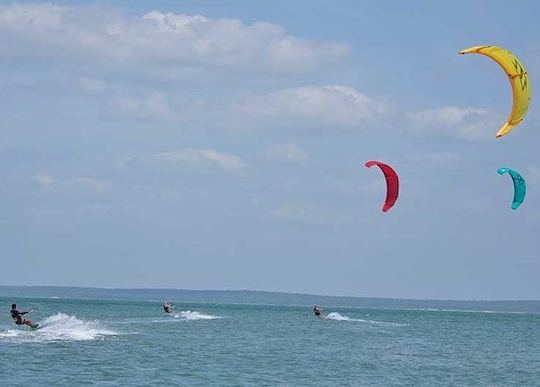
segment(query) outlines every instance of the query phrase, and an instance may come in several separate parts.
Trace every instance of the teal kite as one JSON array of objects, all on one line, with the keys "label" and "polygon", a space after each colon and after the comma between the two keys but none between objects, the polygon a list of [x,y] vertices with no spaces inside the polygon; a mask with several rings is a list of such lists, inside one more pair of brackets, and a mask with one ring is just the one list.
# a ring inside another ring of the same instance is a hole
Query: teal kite
[{"label": "teal kite", "polygon": [[512,178],[514,186],[514,196],[511,208],[515,211],[523,202],[525,197],[526,191],[526,186],[525,181],[521,175],[516,171],[512,169],[508,168],[500,168],[496,171],[501,175],[508,173]]}]

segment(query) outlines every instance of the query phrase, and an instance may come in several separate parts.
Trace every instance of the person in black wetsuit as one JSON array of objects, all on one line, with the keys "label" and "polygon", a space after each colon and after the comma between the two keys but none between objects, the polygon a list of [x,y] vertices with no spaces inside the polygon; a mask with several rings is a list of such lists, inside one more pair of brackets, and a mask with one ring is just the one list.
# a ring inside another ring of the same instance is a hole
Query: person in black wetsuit
[{"label": "person in black wetsuit", "polygon": [[313,309],[313,313],[318,317],[322,319],[326,318],[325,317],[322,313],[322,312],[321,308],[317,305],[315,305]]},{"label": "person in black wetsuit", "polygon": [[30,313],[28,312],[22,312],[17,310],[17,305],[12,303],[11,308],[11,312],[10,310],[11,317],[17,325],[26,325],[32,328],[37,328],[39,324],[33,324],[31,320],[28,320],[22,317],[24,315]]},{"label": "person in black wetsuit", "polygon": [[172,313],[172,309],[174,305],[170,303],[166,302],[163,303],[163,308],[165,312],[169,314]]}]

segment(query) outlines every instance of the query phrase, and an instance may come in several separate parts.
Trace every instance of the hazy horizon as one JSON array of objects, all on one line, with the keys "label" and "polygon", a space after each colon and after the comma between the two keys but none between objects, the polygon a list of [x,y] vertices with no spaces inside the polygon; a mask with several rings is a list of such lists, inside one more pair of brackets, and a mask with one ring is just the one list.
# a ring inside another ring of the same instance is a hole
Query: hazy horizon
[{"label": "hazy horizon", "polygon": [[58,289],[82,289],[102,291],[159,291],[199,292],[214,292],[218,293],[235,292],[239,293],[243,292],[256,293],[271,293],[314,297],[335,298],[368,299],[372,299],[404,301],[434,301],[479,302],[493,303],[502,302],[540,302],[540,299],[462,299],[440,298],[402,298],[398,296],[394,297],[363,296],[359,295],[333,294],[319,294],[313,293],[293,292],[285,290],[264,290],[242,289],[206,289],[184,288],[168,288],[150,287],[146,288],[132,287],[104,287],[88,286],[66,285],[0,285],[0,291],[4,288],[35,288]]}]

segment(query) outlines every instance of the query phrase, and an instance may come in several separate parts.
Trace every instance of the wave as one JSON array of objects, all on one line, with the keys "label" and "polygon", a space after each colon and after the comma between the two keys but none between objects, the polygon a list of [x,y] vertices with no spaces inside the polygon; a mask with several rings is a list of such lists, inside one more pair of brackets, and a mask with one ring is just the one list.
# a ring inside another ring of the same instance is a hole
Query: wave
[{"label": "wave", "polygon": [[12,339],[16,339],[23,342],[40,342],[63,341],[78,341],[95,340],[110,335],[116,335],[115,332],[102,328],[98,322],[94,321],[87,321],[62,313],[58,313],[47,318],[39,323],[39,328],[36,330],[31,330],[24,327],[17,329],[10,329],[0,332],[0,338]]},{"label": "wave", "polygon": [[207,320],[220,319],[223,317],[207,314],[202,313],[195,311],[191,311],[187,310],[189,311],[182,311],[177,313],[173,313],[174,318],[181,318],[187,320]]},{"label": "wave", "polygon": [[360,319],[355,318],[351,318],[346,315],[343,315],[337,312],[332,312],[325,316],[325,320],[343,321],[358,322],[376,325],[395,326],[406,326],[407,324],[396,323],[380,321]]}]

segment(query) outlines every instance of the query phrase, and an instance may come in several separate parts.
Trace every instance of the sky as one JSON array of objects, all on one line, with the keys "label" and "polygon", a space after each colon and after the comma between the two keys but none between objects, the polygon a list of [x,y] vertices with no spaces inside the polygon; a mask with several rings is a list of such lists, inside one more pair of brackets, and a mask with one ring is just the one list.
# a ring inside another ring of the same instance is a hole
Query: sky
[{"label": "sky", "polygon": [[[540,114],[534,93],[540,89],[539,3],[531,0],[509,8],[507,1],[266,1],[124,1],[1,2],[0,7],[0,239],[2,267],[1,285],[43,285],[262,290],[373,297],[456,299],[540,299],[540,153]],[[495,139],[511,108],[511,90],[498,64],[481,55],[457,55],[462,48],[491,43],[508,49],[518,56],[530,74],[532,103],[527,119],[506,137]],[[389,213],[380,212],[387,188],[381,171],[363,166],[371,158],[393,165],[400,177],[400,199]],[[513,188],[510,177],[496,172],[501,166],[519,170],[527,181],[527,198],[518,211],[510,210]]]}]

